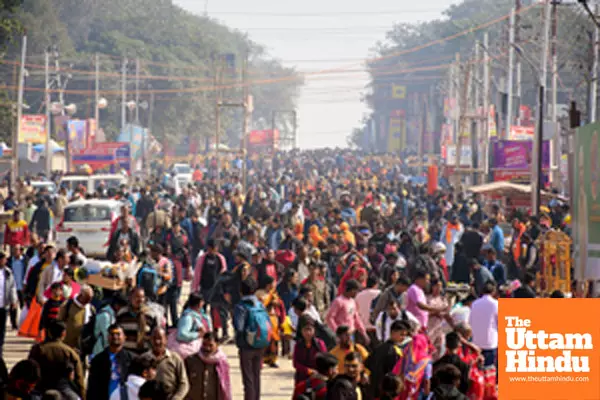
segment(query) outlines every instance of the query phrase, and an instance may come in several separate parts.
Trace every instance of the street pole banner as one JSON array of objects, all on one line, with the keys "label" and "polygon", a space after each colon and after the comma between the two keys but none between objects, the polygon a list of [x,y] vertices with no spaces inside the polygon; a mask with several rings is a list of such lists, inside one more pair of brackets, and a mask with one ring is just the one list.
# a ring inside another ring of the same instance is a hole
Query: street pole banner
[{"label": "street pole banner", "polygon": [[23,143],[40,144],[46,142],[46,115],[22,115],[18,135],[18,142]]}]

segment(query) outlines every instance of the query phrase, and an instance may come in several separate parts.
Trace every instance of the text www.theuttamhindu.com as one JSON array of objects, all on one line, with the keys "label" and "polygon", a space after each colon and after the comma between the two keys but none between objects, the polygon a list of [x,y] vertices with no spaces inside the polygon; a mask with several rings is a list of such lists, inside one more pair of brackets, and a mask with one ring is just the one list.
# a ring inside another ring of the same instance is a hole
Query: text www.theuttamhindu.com
[{"label": "text www.theuttamhindu.com", "polygon": [[589,377],[583,376],[526,376],[524,377],[510,377],[508,381],[517,383],[521,382],[534,383],[550,383],[555,382],[559,383],[570,382],[589,382]]}]

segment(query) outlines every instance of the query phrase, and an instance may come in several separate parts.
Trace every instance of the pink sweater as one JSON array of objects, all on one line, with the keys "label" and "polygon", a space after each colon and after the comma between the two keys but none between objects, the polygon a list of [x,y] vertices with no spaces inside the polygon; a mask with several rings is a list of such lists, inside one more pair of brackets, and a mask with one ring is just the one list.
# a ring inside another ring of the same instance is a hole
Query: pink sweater
[{"label": "pink sweater", "polygon": [[366,336],[365,328],[359,314],[357,304],[355,299],[346,297],[342,295],[336,298],[332,304],[326,317],[327,325],[335,332],[339,326],[345,325],[349,327],[351,333],[358,331]]}]

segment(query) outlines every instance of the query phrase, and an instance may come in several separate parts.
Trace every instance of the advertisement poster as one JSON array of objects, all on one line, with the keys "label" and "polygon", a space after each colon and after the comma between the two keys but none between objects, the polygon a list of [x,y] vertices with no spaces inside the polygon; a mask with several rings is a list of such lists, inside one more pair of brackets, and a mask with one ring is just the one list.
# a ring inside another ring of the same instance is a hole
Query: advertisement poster
[{"label": "advertisement poster", "polygon": [[69,138],[69,146],[71,150],[76,152],[85,149],[87,146],[87,121],[83,120],[71,120],[67,123],[67,127]]},{"label": "advertisement poster", "polygon": [[[493,170],[530,170],[533,154],[533,141],[497,141],[493,143]],[[550,146],[548,141],[544,141],[542,145],[542,169],[548,169],[550,165]]]},{"label": "advertisement poster", "polygon": [[509,139],[516,141],[532,141],[535,131],[535,127],[531,126],[520,126],[512,125],[510,131]]},{"label": "advertisement poster", "polygon": [[46,115],[23,115],[21,118],[21,123],[19,127],[18,138],[19,143],[41,144],[46,142]]},{"label": "advertisement poster", "polygon": [[248,141],[247,145],[248,153],[271,154],[276,150],[279,139],[279,132],[276,128],[276,130],[267,129],[269,130],[255,130],[250,132],[248,136]]},{"label": "advertisement poster", "polygon": [[573,226],[575,271],[582,269],[586,279],[596,280],[600,279],[600,194],[599,190],[600,182],[599,137],[600,131],[600,123],[595,123],[578,128],[575,137],[575,145],[574,164],[575,168],[574,183],[573,219],[572,225]]},{"label": "advertisement poster", "polygon": [[131,156],[130,147],[129,143],[117,142],[106,142],[97,144],[92,148],[82,149],[72,154],[72,160],[74,165],[82,165],[87,164],[95,171],[107,169],[111,172],[115,173],[122,169],[130,172]]},{"label": "advertisement poster", "polygon": [[[517,183],[529,183],[531,175],[531,166],[533,154],[533,141],[497,141],[492,143],[492,169],[494,181],[511,181]],[[544,171],[543,183],[548,182],[548,175],[547,171],[550,167],[550,145],[548,141],[544,141],[542,147],[542,167]]]},{"label": "advertisement poster", "polygon": [[[460,167],[468,167],[472,165],[472,155],[471,146],[467,145],[463,145],[461,148]],[[446,165],[450,167],[456,167],[456,145],[447,145],[445,151],[445,155]]]}]

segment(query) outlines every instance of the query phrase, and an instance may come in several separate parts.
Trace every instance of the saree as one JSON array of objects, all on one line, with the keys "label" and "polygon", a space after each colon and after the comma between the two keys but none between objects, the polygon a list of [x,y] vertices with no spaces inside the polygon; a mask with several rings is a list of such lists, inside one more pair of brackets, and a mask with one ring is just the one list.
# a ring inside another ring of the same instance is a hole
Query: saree
[{"label": "saree", "polygon": [[406,348],[406,352],[404,357],[398,361],[392,372],[394,374],[404,376],[404,387],[402,392],[399,397],[400,400],[419,400],[421,390],[427,367],[431,364],[432,360],[429,351],[429,345],[426,335],[420,334],[415,336],[410,344]]}]

